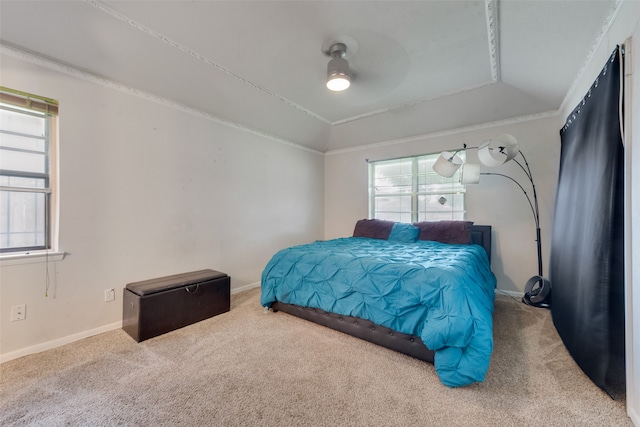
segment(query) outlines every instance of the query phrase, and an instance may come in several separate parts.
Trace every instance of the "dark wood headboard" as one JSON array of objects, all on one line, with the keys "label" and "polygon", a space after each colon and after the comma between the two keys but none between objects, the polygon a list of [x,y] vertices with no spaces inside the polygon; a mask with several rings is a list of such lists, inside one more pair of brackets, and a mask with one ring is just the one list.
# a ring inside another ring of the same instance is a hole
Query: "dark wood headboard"
[{"label": "dark wood headboard", "polygon": [[491,225],[477,225],[473,224],[471,232],[471,237],[472,243],[482,246],[485,250],[488,256],[489,262],[491,262],[491,249],[492,245],[491,236]]}]

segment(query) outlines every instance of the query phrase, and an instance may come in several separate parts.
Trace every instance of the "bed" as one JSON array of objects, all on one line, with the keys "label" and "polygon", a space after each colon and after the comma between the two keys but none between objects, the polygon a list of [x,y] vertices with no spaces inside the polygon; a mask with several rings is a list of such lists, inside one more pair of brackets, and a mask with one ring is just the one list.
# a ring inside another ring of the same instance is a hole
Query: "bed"
[{"label": "bed", "polygon": [[487,372],[493,345],[492,317],[496,280],[490,268],[491,226],[474,224],[469,221],[441,221],[406,224],[380,220],[359,220],[352,236],[290,247],[275,254],[264,269],[261,284],[261,305],[274,311],[282,311],[392,349],[434,364],[437,373],[442,383],[452,388],[483,381]]}]

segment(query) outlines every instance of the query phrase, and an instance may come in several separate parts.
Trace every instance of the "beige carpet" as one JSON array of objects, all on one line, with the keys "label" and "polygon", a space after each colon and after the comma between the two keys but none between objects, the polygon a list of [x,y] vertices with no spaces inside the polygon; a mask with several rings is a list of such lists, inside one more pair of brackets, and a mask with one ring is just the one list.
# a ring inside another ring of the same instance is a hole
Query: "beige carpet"
[{"label": "beige carpet", "polygon": [[232,296],[232,311],[139,344],[119,329],[35,355],[0,364],[0,425],[9,426],[264,426],[632,426],[625,413],[625,401],[615,401],[591,383],[570,358],[555,331],[548,311],[526,306],[506,296],[497,296],[495,315],[495,349],[486,382],[454,390],[441,385],[431,365],[282,313],[263,314],[259,301],[259,288]]}]

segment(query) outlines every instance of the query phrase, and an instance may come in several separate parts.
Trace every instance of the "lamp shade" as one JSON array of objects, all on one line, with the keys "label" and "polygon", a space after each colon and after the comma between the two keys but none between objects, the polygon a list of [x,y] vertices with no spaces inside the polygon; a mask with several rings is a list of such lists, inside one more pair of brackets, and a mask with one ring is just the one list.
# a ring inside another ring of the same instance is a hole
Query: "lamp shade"
[{"label": "lamp shade", "polygon": [[519,152],[519,148],[517,140],[511,135],[507,134],[503,134],[495,138],[484,141],[478,148],[478,159],[485,165],[491,167],[497,167],[514,158]]},{"label": "lamp shade", "polygon": [[433,166],[433,170],[440,175],[444,177],[452,177],[455,173],[460,167],[463,163],[462,159],[454,153],[443,151],[436,161]]},{"label": "lamp shade", "polygon": [[461,181],[462,184],[475,184],[479,183],[480,179],[480,164],[472,164],[466,163],[462,166]]}]

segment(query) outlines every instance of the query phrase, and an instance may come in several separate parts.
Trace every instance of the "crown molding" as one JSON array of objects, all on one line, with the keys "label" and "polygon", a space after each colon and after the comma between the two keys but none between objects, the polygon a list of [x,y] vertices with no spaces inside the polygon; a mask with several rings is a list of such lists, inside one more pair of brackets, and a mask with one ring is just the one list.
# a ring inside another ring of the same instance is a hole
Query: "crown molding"
[{"label": "crown molding", "polygon": [[371,112],[332,122],[332,126],[344,124],[366,118],[397,111],[429,102],[460,94],[468,92],[496,84],[495,80],[487,82],[483,82],[448,92],[432,97],[409,102],[410,103],[401,104],[387,108],[373,111]]},{"label": "crown molding", "polygon": [[490,63],[492,78],[495,83],[501,81],[500,70],[499,32],[499,15],[498,0],[485,0],[486,22],[487,27],[488,45],[490,58]]},{"label": "crown molding", "polygon": [[142,24],[110,7],[99,1],[93,0],[82,0],[86,3],[122,22],[184,53],[245,84],[260,92],[269,96],[298,111],[308,115],[326,124],[330,124],[330,121],[311,111],[287,99],[272,92],[252,81],[237,74],[211,59],[191,49],[187,46],[164,35]]},{"label": "crown molding", "polygon": [[445,93],[434,97],[422,99],[415,101],[369,112],[339,120],[329,123],[333,126],[344,124],[366,118],[394,111],[398,111],[404,109],[428,102],[474,90],[497,83],[501,81],[500,72],[499,37],[499,15],[498,0],[485,0],[485,10],[489,58],[492,80],[488,82],[481,82],[477,84]]},{"label": "crown molding", "polygon": [[[87,4],[132,27],[196,59],[233,78],[238,80],[292,108],[331,126],[335,126],[409,108],[448,97],[461,94],[499,83],[500,77],[498,0],[485,0],[485,11],[490,64],[492,80],[483,82],[434,96],[365,113],[332,122],[298,105],[231,71],[213,60],[119,12],[98,0],[82,0]],[[559,114],[567,100],[567,96],[558,111],[489,123],[431,133],[403,139],[323,152],[242,124],[156,95],[123,85],[91,73],[0,40],[0,52],[15,56],[35,64],[132,95],[249,133],[316,154],[330,154],[367,149],[379,146],[407,142],[413,140],[477,130],[500,125],[532,120]],[[597,48],[617,14],[624,0],[618,0],[604,25],[599,36],[579,74],[571,86],[569,93],[574,89]]]},{"label": "crown molding", "polygon": [[187,46],[164,35],[140,23],[97,0],[83,0],[84,2],[142,32],[170,46],[179,50],[229,76],[250,86],[254,89],[267,95],[298,111],[308,115],[326,124],[333,126],[347,123],[394,111],[410,108],[417,105],[480,88],[495,83],[499,82],[499,61],[497,27],[498,17],[498,9],[497,0],[485,0],[487,27],[492,81],[480,83],[436,96],[373,111],[331,122],[331,121],[283,97],[278,95],[255,83],[237,74],[211,59],[191,49]]},{"label": "crown molding", "polygon": [[[563,111],[567,108],[567,104],[571,99],[579,83],[583,78],[588,67],[594,59],[595,54],[602,43],[605,39],[608,32],[619,13],[620,10],[625,0],[617,0],[614,6],[612,6],[609,14],[605,20],[582,66],[579,70],[567,92],[559,108],[559,111]],[[611,53],[607,52],[607,57]]]},{"label": "crown molding", "polygon": [[326,151],[324,156],[335,155],[397,145],[428,139],[488,129],[500,126],[510,125],[538,120],[552,117],[559,116],[560,110],[554,110],[540,113],[522,116],[501,120],[440,131],[391,140],[383,141],[371,144],[361,145],[354,147]]},{"label": "crown molding", "polygon": [[0,53],[4,54],[80,79],[130,95],[196,116],[245,132],[305,151],[316,154],[323,154],[323,152],[302,145],[277,136],[207,112],[143,91],[124,85],[63,63],[34,52],[29,51],[0,40]]},{"label": "crown molding", "polygon": [[[10,44],[0,39],[0,53],[4,54],[77,78],[171,108],[231,127],[238,130],[242,131],[311,153],[325,155],[333,155],[359,151],[400,144],[426,139],[486,129],[494,127],[525,122],[542,119],[559,115],[561,110],[557,110],[536,114],[523,116],[475,125],[451,129],[408,137],[352,147],[343,149],[331,150],[324,152],[306,147],[297,143],[258,130],[182,104],[165,98],[132,88],[41,55]],[[494,83],[486,83],[477,87],[487,86]],[[465,92],[473,89],[467,89],[459,92]]]}]

